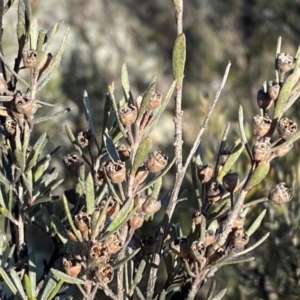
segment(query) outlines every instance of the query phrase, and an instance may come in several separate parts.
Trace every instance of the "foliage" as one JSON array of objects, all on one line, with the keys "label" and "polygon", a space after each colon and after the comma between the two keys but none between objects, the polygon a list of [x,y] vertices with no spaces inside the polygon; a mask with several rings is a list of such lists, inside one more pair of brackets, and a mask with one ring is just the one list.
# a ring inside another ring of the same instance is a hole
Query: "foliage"
[{"label": "foliage", "polygon": [[[294,57],[281,51],[281,38],[278,39],[275,61],[275,80],[264,83],[257,95],[258,113],[252,120],[244,119],[243,106],[238,109],[240,137],[233,143],[228,139],[230,124],[226,125],[213,165],[205,164],[200,144],[228,76],[231,63],[227,65],[224,76],[216,95],[209,107],[193,144],[186,157],[183,151],[183,117],[182,107],[184,78],[187,52],[186,46],[187,40],[183,31],[183,0],[173,0],[177,30],[172,57],[173,81],[165,97],[157,90],[157,79],[154,75],[143,95],[135,98],[132,92],[126,64],[122,66],[121,77],[122,98],[117,101],[114,83],[108,86],[104,107],[102,133],[95,129],[88,92],[83,93],[83,103],[88,128],[75,135],[67,124],[64,129],[75,151],[63,157],[63,164],[76,181],[75,186],[59,195],[53,194],[63,181],[55,168],[49,166],[59,147],[46,154],[47,134],[43,133],[36,141],[32,141],[36,124],[64,114],[70,108],[38,118],[34,117],[37,110],[51,105],[38,99],[37,94],[48,82],[59,65],[66,45],[69,29],[64,34],[56,55],[47,52],[63,22],[57,23],[47,32],[37,29],[37,20],[32,17],[28,0],[19,0],[17,22],[18,51],[13,69],[1,52],[0,99],[3,105],[1,109],[1,133],[3,137],[0,168],[0,212],[4,220],[3,231],[0,240],[1,268],[1,298],[44,299],[66,298],[72,287],[76,286],[85,299],[94,299],[102,293],[112,299],[194,299],[199,291],[205,288],[207,280],[212,278],[205,299],[222,299],[228,289],[216,290],[215,274],[223,266],[253,262],[260,245],[268,238],[270,233],[263,230],[265,224],[272,229],[264,220],[266,209],[251,216],[252,208],[260,203],[271,202],[278,204],[288,203],[292,199],[291,191],[283,181],[270,188],[266,197],[253,200],[253,193],[278,163],[278,159],[290,152],[300,136],[296,122],[284,116],[299,97],[300,51]],[[174,94],[175,96],[174,123],[175,130],[173,159],[169,158],[160,151],[153,151],[151,134],[159,129],[156,125]],[[187,201],[187,191],[182,190],[183,179],[190,174],[192,180],[193,198],[199,207],[192,217],[192,225],[185,236],[180,223],[172,223],[172,217],[179,202]],[[37,254],[29,247],[28,232],[31,227],[38,228],[54,245],[49,261],[45,259],[42,274],[38,274]],[[173,188],[164,194],[161,187],[165,176],[174,165],[176,174]],[[294,287],[299,281],[297,262],[291,261],[287,274],[292,277]],[[291,231],[285,242],[291,241],[291,247],[298,248],[297,232]],[[242,172],[237,165],[244,155],[247,171]],[[244,126],[252,122],[253,133],[248,138]],[[158,280],[158,269],[164,269],[163,285]],[[284,213],[277,212],[279,216],[285,215],[289,226],[293,224],[283,206]],[[258,241],[251,240],[256,230],[262,234]],[[4,8],[2,17],[8,10],[13,2],[8,2]],[[264,278],[258,266],[251,267]],[[26,71],[29,79],[23,79]]]}]

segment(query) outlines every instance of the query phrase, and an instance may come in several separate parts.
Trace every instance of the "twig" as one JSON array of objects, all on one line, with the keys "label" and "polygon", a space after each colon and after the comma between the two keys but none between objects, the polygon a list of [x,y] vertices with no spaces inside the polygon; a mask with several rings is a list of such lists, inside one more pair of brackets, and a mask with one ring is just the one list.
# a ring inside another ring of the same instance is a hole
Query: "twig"
[{"label": "twig", "polygon": [[247,208],[260,203],[264,202],[269,201],[268,197],[262,197],[264,198],[257,199],[243,205],[243,209]]}]

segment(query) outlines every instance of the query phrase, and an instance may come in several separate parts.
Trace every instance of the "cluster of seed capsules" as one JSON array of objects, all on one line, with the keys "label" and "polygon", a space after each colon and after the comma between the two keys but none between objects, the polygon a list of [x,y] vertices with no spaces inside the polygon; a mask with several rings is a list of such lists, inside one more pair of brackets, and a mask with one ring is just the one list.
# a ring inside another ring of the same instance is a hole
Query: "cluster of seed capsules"
[{"label": "cluster of seed capsules", "polygon": [[[114,277],[113,262],[116,262],[119,252],[131,242],[134,232],[143,225],[146,216],[156,214],[162,207],[157,195],[140,192],[141,187],[146,183],[151,173],[151,180],[166,167],[168,162],[168,157],[159,151],[150,152],[150,137],[143,137],[146,128],[150,126],[153,119],[153,112],[160,107],[162,98],[160,93],[154,92],[150,98],[143,115],[139,118],[138,114],[142,105],[142,97],[137,98],[136,105],[131,103],[120,108],[118,116],[129,136],[125,143],[121,142],[115,147],[119,160],[114,162],[106,152],[96,160],[92,170],[95,189],[101,188],[106,183],[113,185],[120,195],[120,200],[115,199],[109,192],[96,207],[92,214],[87,213],[84,205],[80,212],[74,216],[74,223],[82,239],[82,244],[79,248],[80,253],[77,259],[73,254],[63,259],[64,270],[68,275],[77,277],[84,268],[84,274],[89,274],[89,278],[94,278],[102,284],[110,282]],[[127,222],[128,234],[124,237],[121,227],[115,232],[106,236],[106,229],[113,221],[129,199],[129,193],[133,199],[133,213]],[[63,160],[66,168],[80,178],[85,163],[80,153],[67,154]],[[90,130],[78,132],[76,143],[82,149],[88,149],[93,146],[93,137]],[[154,237],[140,238],[138,247],[142,247],[142,253],[148,254],[154,243]],[[67,233],[71,241],[78,243],[78,239],[68,228]],[[70,203],[75,202],[69,199],[71,195],[66,195]]]}]

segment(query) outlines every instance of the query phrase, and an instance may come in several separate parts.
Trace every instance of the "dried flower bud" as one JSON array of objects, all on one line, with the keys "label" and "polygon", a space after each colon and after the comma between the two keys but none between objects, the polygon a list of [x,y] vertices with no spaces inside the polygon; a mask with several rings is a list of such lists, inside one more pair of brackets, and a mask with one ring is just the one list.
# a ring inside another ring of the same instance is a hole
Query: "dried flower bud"
[{"label": "dried flower bud", "polygon": [[147,236],[142,239],[141,240],[141,248],[144,256],[149,255],[153,252],[154,244],[155,246],[155,241],[153,237],[154,236]]},{"label": "dried flower bud", "polygon": [[64,164],[67,169],[71,172],[75,174],[77,174],[79,170],[79,168],[83,165],[83,161],[81,157],[80,157],[76,154],[67,154],[63,159]]},{"label": "dried flower bud", "polygon": [[94,174],[94,185],[97,187],[102,186],[104,184],[105,180],[105,176],[103,171],[100,167]]},{"label": "dried flower bud", "polygon": [[159,107],[160,107],[162,99],[162,94],[159,92],[154,92],[149,102],[148,103],[147,107],[149,110],[153,110]]},{"label": "dried flower bud", "polygon": [[91,259],[91,263],[93,267],[99,266],[100,264],[104,264],[108,262],[110,259],[110,254],[109,254],[107,245],[103,242],[96,242],[91,248],[89,254]]},{"label": "dried flower bud", "polygon": [[144,221],[145,213],[143,212],[136,212],[130,219],[130,226],[132,230],[135,230],[139,228],[143,225]]},{"label": "dried flower bud", "polygon": [[96,269],[95,276],[99,282],[103,284],[107,284],[107,283],[111,282],[114,276],[114,271],[111,265],[107,264],[102,264],[104,265],[101,265]]},{"label": "dried flower bud", "polygon": [[38,60],[37,55],[38,57],[37,51],[33,50],[24,50],[22,54],[23,63],[26,68],[31,69],[35,68],[37,64]]},{"label": "dried flower bud", "polygon": [[112,220],[116,217],[120,210],[120,206],[119,202],[118,202],[114,199],[112,200],[111,200],[108,206],[106,213],[107,218],[110,218]]},{"label": "dried flower bud", "polygon": [[15,95],[14,99],[14,103],[15,109],[17,113],[25,116],[28,118],[32,117],[36,112],[37,110],[37,106],[34,101],[34,100],[27,97],[21,95],[21,93],[17,92]]},{"label": "dried flower bud", "polygon": [[188,239],[185,237],[179,237],[181,238],[176,238],[170,245],[170,249],[177,255],[183,258],[187,258],[189,254],[189,250]]},{"label": "dried flower bud", "polygon": [[252,129],[253,127],[253,134],[258,137],[262,137],[266,135],[269,131],[271,127],[272,120],[270,119],[268,115],[263,116],[256,114],[253,118]]},{"label": "dried flower bud", "polygon": [[223,178],[223,185],[226,190],[227,191],[231,193],[236,192],[239,186],[239,178],[238,173],[227,173]]},{"label": "dried flower bud", "polygon": [[215,239],[215,234],[213,230],[206,230],[205,237],[205,243],[206,247],[207,247],[214,243]]},{"label": "dried flower bud", "polygon": [[119,112],[119,116],[122,123],[123,124],[127,126],[129,126],[135,122],[137,118],[137,108],[133,105],[128,105],[130,106],[122,107],[120,108]]},{"label": "dried flower bud", "polygon": [[90,129],[87,129],[87,130],[79,132],[77,136],[77,142],[79,146],[83,149],[84,148],[91,147],[93,143],[93,137],[91,132]]},{"label": "dried flower bud", "polygon": [[192,217],[193,223],[196,225],[200,225],[204,216],[201,212],[202,211],[198,211],[194,212],[194,213]]},{"label": "dried flower bud", "polygon": [[126,180],[126,169],[123,163],[116,163],[110,162],[106,165],[106,169],[108,176],[113,183],[121,183]]},{"label": "dried flower bud", "polygon": [[76,226],[80,232],[85,232],[89,231],[91,223],[91,216],[89,215],[85,212],[81,211],[80,213],[74,216],[74,222]]},{"label": "dried flower bud", "polygon": [[149,156],[146,162],[146,166],[149,171],[153,173],[155,173],[159,172],[166,167],[168,161],[168,157],[160,152],[161,151],[153,151]]},{"label": "dried flower bud", "polygon": [[277,130],[279,135],[282,139],[286,140],[292,137],[297,131],[297,123],[285,117],[280,119],[277,125]]},{"label": "dried flower bud", "polygon": [[276,101],[279,95],[280,90],[280,86],[278,82],[273,81],[269,81],[267,88],[267,93],[268,91],[269,96],[272,101]]},{"label": "dried flower bud", "polygon": [[206,258],[204,257],[206,249],[206,244],[201,241],[194,241],[191,246],[190,252],[190,256],[196,261],[200,264],[200,269],[202,269],[206,263]]},{"label": "dried flower bud", "polygon": [[71,259],[69,259],[63,258],[63,267],[65,271],[66,274],[72,277],[77,277],[81,271],[82,266],[80,262],[76,259],[75,258]]},{"label": "dried flower bud", "polygon": [[257,141],[256,142],[253,146],[252,151],[253,155],[253,159],[258,162],[261,162],[266,161],[269,159],[271,152],[271,145],[269,141],[269,139],[261,139]]},{"label": "dried flower bud", "polygon": [[283,77],[285,73],[286,73],[294,68],[295,58],[290,55],[286,53],[279,53],[275,61],[276,68],[279,72],[280,78],[281,76],[281,81],[283,81]]},{"label": "dried flower bud", "polygon": [[[272,155],[275,157],[281,157],[285,156],[293,147],[293,143],[289,144],[285,146],[283,146],[273,152]],[[286,142],[283,139],[282,142],[275,147],[280,146],[280,144]]]},{"label": "dried flower bud", "polygon": [[121,161],[123,162],[128,160],[129,158],[130,160],[130,151],[131,153],[130,147],[124,144],[120,144],[117,148],[118,153]]},{"label": "dried flower bud", "polygon": [[223,191],[222,190],[221,186],[218,182],[214,181],[208,185],[207,192],[208,201],[211,203],[215,203],[221,199]]},{"label": "dried flower bud", "polygon": [[233,232],[232,239],[231,238],[233,248],[238,249],[243,249],[245,246],[249,241],[249,237],[245,231],[243,230],[245,229],[238,229]]},{"label": "dried flower bud", "polygon": [[197,172],[199,180],[203,183],[206,183],[210,181],[213,175],[213,171],[214,172],[212,167],[206,164],[204,164],[198,167],[198,172]]},{"label": "dried flower bud", "polygon": [[142,207],[146,200],[147,200],[147,196],[145,195],[140,195],[136,197],[135,196],[134,202],[134,206],[137,212],[141,212],[142,211]]},{"label": "dried flower bud", "polygon": [[273,101],[270,96],[268,92],[265,92],[263,88],[259,90],[257,94],[257,103],[260,108],[264,110],[269,109],[271,106],[273,102]]},{"label": "dried flower bud", "polygon": [[117,233],[115,233],[113,234],[108,236],[106,240],[105,241],[106,247],[107,245],[108,253],[111,255],[118,253],[122,248],[123,246]]},{"label": "dried flower bud", "polygon": [[240,216],[240,214],[234,221],[233,226],[232,224],[232,229],[241,229],[245,226],[244,225],[246,218],[244,216]]},{"label": "dried flower bud", "polygon": [[272,202],[283,204],[288,202],[292,199],[290,187],[289,189],[284,182],[279,182],[275,187],[270,190],[268,199],[269,198]]},{"label": "dried flower bud", "polygon": [[156,199],[152,197],[148,197],[144,203],[143,203],[142,207],[143,211],[147,214],[153,214],[160,210],[161,206],[161,202]]},{"label": "dried flower bud", "polygon": [[8,115],[5,119],[4,127],[5,129],[9,134],[14,135],[16,131],[16,122]]},{"label": "dried flower bud", "polygon": [[148,176],[149,172],[145,165],[143,164],[142,166],[138,167],[138,168],[135,174],[134,182],[134,186],[137,187],[145,181]]},{"label": "dried flower bud", "polygon": [[223,166],[231,153],[229,150],[223,149],[220,153],[218,160],[218,165],[219,165]]}]

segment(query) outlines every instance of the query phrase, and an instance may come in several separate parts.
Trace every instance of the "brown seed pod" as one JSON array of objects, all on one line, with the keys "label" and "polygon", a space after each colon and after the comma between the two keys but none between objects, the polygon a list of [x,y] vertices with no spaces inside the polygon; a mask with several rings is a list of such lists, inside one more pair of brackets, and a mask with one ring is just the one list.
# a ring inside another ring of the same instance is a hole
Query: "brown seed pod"
[{"label": "brown seed pod", "polygon": [[147,214],[153,214],[160,210],[161,206],[161,202],[154,198],[150,196],[151,197],[148,197],[144,203],[143,202],[142,208],[146,215]]},{"label": "brown seed pod", "polygon": [[103,171],[100,167],[94,174],[94,185],[97,187],[102,186],[104,184],[105,180],[105,176]]},{"label": "brown seed pod", "polygon": [[161,171],[162,170],[166,167],[168,161],[168,157],[160,152],[161,151],[153,151],[149,156],[146,162],[146,166],[148,170],[152,173],[156,173]]},{"label": "brown seed pod", "polygon": [[118,153],[121,161],[123,162],[128,160],[129,158],[130,160],[130,151],[131,153],[130,147],[124,144],[120,144],[117,148]]},{"label": "brown seed pod", "polygon": [[139,228],[143,225],[144,221],[145,213],[143,212],[136,212],[130,219],[129,224],[130,222],[130,226],[132,230],[135,230]]},{"label": "brown seed pod", "polygon": [[106,247],[107,245],[108,253],[111,255],[116,254],[121,250],[123,246],[117,233],[115,233],[113,234],[108,236],[108,237],[105,241]]},{"label": "brown seed pod", "polygon": [[17,113],[22,115],[29,119],[35,114],[37,110],[37,106],[33,99],[27,98],[29,97],[22,96],[20,92],[17,92],[14,97],[14,106],[15,110]]},{"label": "brown seed pod", "polygon": [[185,237],[181,237],[176,239],[175,239],[169,246],[172,251],[177,255],[183,258],[187,258],[189,254],[189,250],[188,239]]},{"label": "brown seed pod", "polygon": [[81,271],[82,267],[81,263],[76,259],[75,258],[71,259],[69,259],[63,258],[63,267],[65,271],[66,274],[72,277],[77,277]]},{"label": "brown seed pod", "polygon": [[214,243],[215,239],[215,234],[213,230],[206,230],[205,237],[205,243],[206,247],[207,247]]},{"label": "brown seed pod", "polygon": [[114,276],[114,271],[111,265],[107,264],[103,264],[98,267],[95,272],[95,276],[100,283],[105,284],[106,284],[112,281]]},{"label": "brown seed pod", "polygon": [[281,118],[277,124],[277,130],[279,135],[282,139],[286,140],[292,137],[297,131],[297,123],[285,117],[283,118]]},{"label": "brown seed pod", "polygon": [[117,162],[119,163],[113,163],[111,160],[106,166],[107,175],[113,183],[121,183],[126,180],[126,169],[123,163]]},{"label": "brown seed pod", "polygon": [[[286,73],[294,68],[295,58],[292,56],[286,53],[279,53],[275,61],[276,68],[279,72],[280,77],[282,77],[283,77],[285,73]],[[282,79],[284,78],[280,78]]]},{"label": "brown seed pod", "polygon": [[258,137],[262,137],[266,135],[269,131],[271,127],[272,120],[270,119],[268,115],[263,116],[256,114],[253,118],[252,129],[253,127],[253,134]]},{"label": "brown seed pod", "polygon": [[67,169],[71,172],[75,174],[77,174],[79,170],[79,168],[83,165],[83,161],[81,157],[80,157],[76,154],[67,154],[63,159],[64,164]]},{"label": "brown seed pod", "polygon": [[223,192],[221,186],[218,182],[214,181],[210,182],[207,188],[207,197],[209,202],[211,203],[215,203],[221,199]]},{"label": "brown seed pod", "polygon": [[36,67],[37,65],[38,60],[38,56],[37,51],[33,50],[24,50],[22,53],[22,57],[24,66],[29,69],[32,69]]},{"label": "brown seed pod", "polygon": [[206,244],[201,241],[194,241],[191,246],[190,251],[190,257],[196,261],[200,264],[200,269],[202,269],[206,263],[207,260],[206,257],[204,257],[206,249]]},{"label": "brown seed pod", "polygon": [[273,81],[269,81],[268,83],[267,90],[268,93],[270,98],[272,101],[276,101],[279,95],[280,90],[280,86],[278,82]]},{"label": "brown seed pod", "polygon": [[135,122],[137,118],[137,108],[133,105],[128,105],[130,106],[122,107],[120,108],[119,112],[119,116],[122,123],[123,124],[127,126],[129,126]]},{"label": "brown seed pod", "polygon": [[240,214],[234,221],[233,226],[232,224],[232,229],[241,229],[245,226],[244,225],[246,218],[244,216],[240,216]]},{"label": "brown seed pod", "polygon": [[91,147],[93,143],[93,137],[91,132],[90,129],[88,129],[84,131],[80,131],[77,135],[77,142],[78,144],[82,149]]},{"label": "brown seed pod", "polygon": [[238,229],[234,231],[231,239],[233,248],[238,249],[243,249],[245,246],[249,241],[249,237],[244,230],[245,229]]},{"label": "brown seed pod", "polygon": [[236,192],[239,186],[239,178],[238,173],[227,173],[223,178],[223,185],[226,190],[227,191],[231,193]]},{"label": "brown seed pod", "polygon": [[112,220],[116,217],[120,210],[120,206],[119,202],[118,202],[114,199],[112,199],[109,204],[106,212],[106,217],[111,219]]},{"label": "brown seed pod", "polygon": [[134,182],[134,186],[137,187],[145,181],[148,176],[149,172],[145,165],[144,164],[138,168],[135,174]]},{"label": "brown seed pod", "polygon": [[289,189],[284,182],[279,182],[275,187],[270,190],[268,198],[272,201],[272,202],[281,204],[289,202],[292,199],[290,187]]},{"label": "brown seed pod", "polygon": [[147,107],[149,110],[153,110],[159,107],[160,107],[162,99],[162,94],[159,92],[154,92],[150,100],[147,105]]},{"label": "brown seed pod", "polygon": [[11,117],[11,116],[7,115],[9,116],[6,116],[5,120],[4,127],[7,132],[12,135],[15,135],[16,129],[16,122]]},{"label": "brown seed pod", "polygon": [[196,225],[200,225],[204,216],[201,212],[202,211],[198,211],[194,212],[194,213],[192,217],[193,223]]},{"label": "brown seed pod", "polygon": [[88,232],[90,228],[91,224],[91,216],[86,213],[86,212],[81,211],[80,213],[74,216],[74,222],[77,228],[80,232]]},{"label": "brown seed pod", "polygon": [[140,196],[136,196],[134,200],[134,206],[137,212],[141,212],[143,210],[142,207],[146,200],[147,200],[147,196],[145,195],[138,195]]},{"label": "brown seed pod", "polygon": [[270,156],[271,152],[271,145],[269,141],[269,139],[261,139],[257,141],[256,142],[253,146],[252,151],[253,155],[253,159],[258,162],[264,162],[268,160]]},{"label": "brown seed pod", "polygon": [[273,103],[274,102],[271,98],[268,92],[265,92],[263,88],[259,90],[257,94],[257,103],[260,108],[264,110],[269,109]]},{"label": "brown seed pod", "polygon": [[213,171],[214,172],[212,167],[206,164],[202,164],[204,165],[199,166],[197,172],[199,180],[203,183],[206,183],[210,181],[213,175]]},{"label": "brown seed pod", "polygon": [[108,251],[108,248],[105,242],[101,241],[103,242],[97,242],[93,245],[92,246],[90,250],[89,255],[91,259],[91,261],[94,267],[101,265],[99,264],[104,264],[108,262],[110,259],[110,255]]}]

